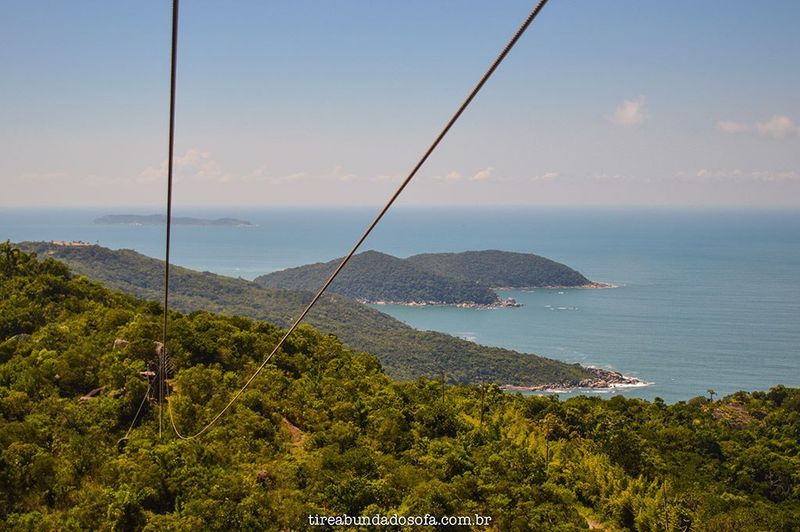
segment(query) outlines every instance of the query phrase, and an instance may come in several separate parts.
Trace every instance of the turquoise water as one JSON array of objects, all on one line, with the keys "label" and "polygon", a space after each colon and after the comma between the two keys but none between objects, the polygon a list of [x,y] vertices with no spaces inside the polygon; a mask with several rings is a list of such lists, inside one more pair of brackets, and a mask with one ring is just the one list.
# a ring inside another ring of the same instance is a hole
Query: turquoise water
[{"label": "turquoise water", "polygon": [[[709,387],[724,395],[740,389],[766,389],[778,383],[800,387],[800,214],[796,212],[660,210],[497,209],[405,209],[392,212],[365,246],[401,256],[422,252],[497,249],[537,253],[570,265],[594,280],[614,283],[618,288],[603,290],[542,290],[506,293],[526,306],[491,310],[426,307],[380,306],[382,310],[417,328],[443,331],[486,344],[537,353],[557,359],[610,368],[654,382],[650,387],[611,392],[674,401],[704,394]],[[227,216],[249,219],[259,227],[174,227],[174,263],[196,269],[249,278],[275,270],[342,255],[372,216],[369,210],[297,210],[245,211],[232,209],[223,211],[185,211],[176,215]],[[154,257],[163,257],[163,227],[95,226],[93,217],[109,213],[104,210],[63,212],[6,210],[0,213],[0,239],[22,240],[81,239],[114,248],[131,248]],[[152,213],[152,209],[128,209],[123,212]]]}]

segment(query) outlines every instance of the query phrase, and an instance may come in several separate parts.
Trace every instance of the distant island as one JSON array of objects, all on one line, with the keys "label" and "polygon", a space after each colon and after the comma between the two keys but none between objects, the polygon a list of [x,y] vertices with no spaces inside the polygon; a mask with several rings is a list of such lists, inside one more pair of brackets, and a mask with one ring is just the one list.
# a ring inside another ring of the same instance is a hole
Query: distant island
[{"label": "distant island", "polygon": [[[501,298],[495,290],[502,288],[604,288],[610,285],[593,282],[572,268],[538,255],[491,250],[454,253],[440,253],[422,254],[403,259],[375,251],[368,251],[354,256],[331,286],[330,291],[367,303],[379,304],[448,305],[467,307],[519,306],[514,300]],[[316,290],[342,260],[335,260],[292,268],[257,277],[254,282],[267,287],[300,290]]]},{"label": "distant island", "polygon": [[[147,215],[137,215],[126,214],[122,215],[106,215],[94,220],[94,224],[115,224],[138,225],[164,225],[166,222],[166,216],[157,214]],[[254,226],[250,221],[231,218],[208,219],[188,217],[172,217],[172,224],[179,225],[202,226]]]}]

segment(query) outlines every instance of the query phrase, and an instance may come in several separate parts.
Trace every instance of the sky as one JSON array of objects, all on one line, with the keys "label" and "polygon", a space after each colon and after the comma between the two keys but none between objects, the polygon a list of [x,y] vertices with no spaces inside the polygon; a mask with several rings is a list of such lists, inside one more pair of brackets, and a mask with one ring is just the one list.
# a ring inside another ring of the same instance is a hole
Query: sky
[{"label": "sky", "polygon": [[[654,2],[635,0],[551,0],[400,200],[405,205],[658,206],[800,208],[800,2],[719,0]],[[393,191],[536,3],[532,1],[416,0],[402,1],[237,1],[185,0],[181,3],[174,191],[175,206],[379,206]],[[0,1],[0,207],[67,207],[161,205],[165,199],[171,2],[46,1]]]}]

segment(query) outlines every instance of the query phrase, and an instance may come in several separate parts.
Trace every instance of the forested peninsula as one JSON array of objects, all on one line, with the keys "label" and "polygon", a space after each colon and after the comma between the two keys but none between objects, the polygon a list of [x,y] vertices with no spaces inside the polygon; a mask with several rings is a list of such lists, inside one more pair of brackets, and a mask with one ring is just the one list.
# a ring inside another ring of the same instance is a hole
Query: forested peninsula
[{"label": "forested peninsula", "polygon": [[[420,377],[444,378],[447,382],[464,383],[496,382],[501,385],[566,389],[589,383],[599,385],[616,383],[614,372],[605,372],[601,378],[591,369],[538,356],[495,347],[484,346],[442,333],[416,330],[389,316],[349,298],[334,294],[323,296],[306,321],[323,332],[335,334],[347,347],[377,355],[389,376],[406,381]],[[314,294],[308,291],[265,287],[250,281],[222,276],[207,272],[199,272],[173,265],[171,269],[171,305],[184,312],[205,311],[243,316],[285,327],[298,315]],[[40,258],[56,258],[65,262],[75,271],[102,282],[108,286],[152,301],[163,301],[163,262],[129,250],[111,250],[98,245],[66,246],[42,242],[19,243],[20,248],[37,253]]]},{"label": "forested peninsula", "polygon": [[[175,438],[168,423],[159,437],[159,404],[147,398],[147,369],[161,332],[161,305],[113,292],[50,257],[42,260],[0,243],[0,521],[7,530],[300,530],[308,528],[309,515],[373,515],[491,516],[493,530],[718,530],[791,532],[800,528],[800,390],[777,386],[768,391],[737,393],[717,401],[701,397],[669,405],[660,400],[536,397],[502,393],[496,385],[448,385],[438,380],[393,381],[374,356],[347,348],[336,338],[302,325],[215,428],[193,441]],[[279,327],[260,321],[205,312],[170,313],[170,342],[173,422],[185,433],[193,433],[221,409],[284,332]],[[117,444],[130,428],[127,445]]]},{"label": "forested peninsula", "polygon": [[[375,251],[368,251],[355,255],[329,288],[333,292],[368,303],[430,304],[473,306],[514,306],[515,302],[501,299],[494,289],[505,288],[606,287],[601,283],[594,283],[572,268],[537,255],[488,250],[457,253],[422,254],[403,259]],[[320,286],[343,259],[339,258],[325,263],[318,263],[291,268],[257,277],[255,282],[264,286],[300,290],[313,290]]]}]

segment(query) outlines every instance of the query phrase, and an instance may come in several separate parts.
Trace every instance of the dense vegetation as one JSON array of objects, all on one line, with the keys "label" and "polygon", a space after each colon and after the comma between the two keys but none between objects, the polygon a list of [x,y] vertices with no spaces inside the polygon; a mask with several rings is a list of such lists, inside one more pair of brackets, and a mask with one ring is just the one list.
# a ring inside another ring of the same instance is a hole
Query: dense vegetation
[{"label": "dense vegetation", "polygon": [[[582,367],[528,354],[480,345],[437,332],[418,331],[387,315],[344,297],[333,295],[325,296],[309,315],[308,322],[320,330],[334,334],[349,347],[376,354],[389,375],[402,380],[414,379],[421,376],[440,378],[443,373],[449,382],[477,384],[484,380],[506,384],[531,385],[550,383],[574,383],[593,376]],[[203,310],[258,319],[286,327],[296,317],[312,297],[311,292],[266,288],[252,282],[173,266],[171,270],[171,305],[184,312]],[[45,257],[58,258],[80,273],[103,282],[108,286],[148,300],[159,301],[163,299],[163,262],[129,250],[111,250],[99,246],[79,247],[56,246],[45,243],[24,243],[19,246]]]},{"label": "dense vegetation", "polygon": [[[632,399],[526,397],[501,393],[497,387],[446,386],[432,379],[401,383],[385,376],[376,357],[344,348],[336,338],[303,326],[221,423],[201,438],[187,441],[157,434],[157,406],[149,404],[122,452],[116,448],[147,388],[138,375],[153,356],[153,341],[159,337],[159,305],[112,292],[50,259],[41,262],[4,244],[0,249],[0,524],[9,530],[297,530],[306,528],[307,514],[489,515],[495,530],[583,530],[596,523],[610,530],[793,531],[800,527],[800,390],[777,387],[768,392],[741,393],[716,401],[699,398],[671,405]],[[177,425],[187,433],[202,425],[241,384],[282,333],[275,326],[242,318],[198,312],[188,315],[172,313],[170,349],[175,368],[173,404]],[[102,386],[105,392],[81,402],[80,396]]]},{"label": "dense vegetation", "polygon": [[587,285],[592,282],[575,270],[567,266],[538,255],[491,250],[471,251],[459,253],[439,253],[421,254],[410,257],[405,261],[419,268],[440,275],[445,275],[478,283],[487,286],[497,288],[573,287]]},{"label": "dense vegetation", "polygon": [[[578,272],[564,265],[538,255],[488,250],[457,253],[420,254],[403,259],[375,251],[369,251],[355,255],[330,287],[331,291],[351,298],[370,301],[419,302],[432,302],[448,304],[470,303],[489,304],[496,302],[499,298],[492,288],[574,287],[590,285],[591,281]],[[263,286],[299,290],[316,290],[341,262],[340,258],[324,263],[316,263],[288,269],[257,277],[254,281]]]},{"label": "dense vegetation", "polygon": [[[498,300],[497,294],[488,287],[467,279],[457,279],[446,275],[431,273],[402,259],[375,251],[368,251],[354,256],[330,287],[331,291],[351,298],[370,301],[409,302],[432,302],[448,304],[469,303],[490,304]],[[316,263],[288,269],[257,277],[255,282],[264,286],[300,290],[314,290],[319,288],[341,262],[341,258],[324,263]]]}]

